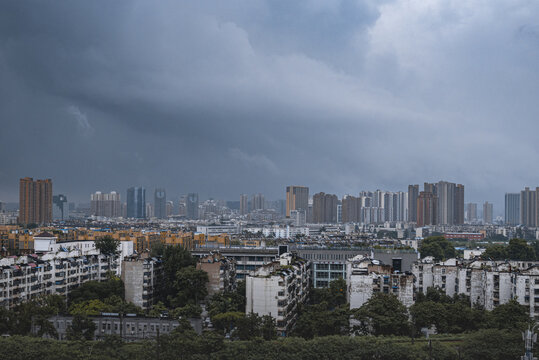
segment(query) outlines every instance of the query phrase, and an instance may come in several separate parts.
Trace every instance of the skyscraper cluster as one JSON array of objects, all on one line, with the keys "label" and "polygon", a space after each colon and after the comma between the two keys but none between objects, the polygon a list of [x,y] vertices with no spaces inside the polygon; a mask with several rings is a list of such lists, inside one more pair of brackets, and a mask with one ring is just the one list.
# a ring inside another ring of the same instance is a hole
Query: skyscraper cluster
[{"label": "skyscraper cluster", "polygon": [[20,179],[19,208],[19,223],[24,224],[41,224],[50,223],[52,220],[52,200],[53,196],[52,189],[52,182],[50,179],[38,180],[34,181],[33,178],[28,177]]},{"label": "skyscraper cluster", "polygon": [[[458,225],[464,223],[464,185],[442,181],[436,183],[424,183],[424,190],[417,195],[417,210],[416,221],[418,226],[433,225]],[[419,185],[409,185],[409,202],[413,202],[418,190]]]}]

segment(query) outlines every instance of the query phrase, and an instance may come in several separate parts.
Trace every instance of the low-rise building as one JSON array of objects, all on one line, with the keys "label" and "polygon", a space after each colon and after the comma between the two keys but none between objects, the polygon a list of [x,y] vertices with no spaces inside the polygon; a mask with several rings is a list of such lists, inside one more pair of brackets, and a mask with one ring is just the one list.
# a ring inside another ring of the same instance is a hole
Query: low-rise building
[{"label": "low-rise building", "polygon": [[310,279],[310,263],[294,256],[289,253],[285,253],[280,256],[279,260],[267,265],[263,266],[256,271],[254,276],[247,276],[246,281],[246,314],[255,313],[260,316],[269,315],[276,319],[276,329],[281,336],[286,336],[297,320],[298,308],[298,304],[304,303],[309,293]]}]

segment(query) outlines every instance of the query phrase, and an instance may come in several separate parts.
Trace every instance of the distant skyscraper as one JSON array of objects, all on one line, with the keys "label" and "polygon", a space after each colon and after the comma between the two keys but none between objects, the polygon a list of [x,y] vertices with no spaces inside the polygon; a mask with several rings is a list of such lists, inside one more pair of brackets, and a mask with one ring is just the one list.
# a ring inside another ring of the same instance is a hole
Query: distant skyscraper
[{"label": "distant skyscraper", "polygon": [[308,211],[309,195],[309,188],[302,186],[287,186],[286,191],[286,216],[290,218],[290,210],[303,210],[306,212]]},{"label": "distant skyscraper", "polygon": [[67,220],[69,217],[69,206],[67,201],[67,197],[65,195],[59,194],[61,195],[54,195],[53,198],[53,219],[56,220]]},{"label": "distant skyscraper", "polygon": [[265,202],[264,195],[263,195],[260,193],[253,195],[251,204],[252,208],[252,210],[263,210],[265,207]]},{"label": "distant skyscraper", "polygon": [[186,202],[187,218],[191,220],[197,220],[199,217],[199,198],[197,193],[190,193],[187,195]]},{"label": "distant skyscraper", "polygon": [[477,215],[477,203],[469,203],[467,204],[466,205],[466,218],[467,222],[471,223],[476,222],[478,218]]},{"label": "distant skyscraper", "polygon": [[425,191],[419,193],[417,205],[417,226],[422,227],[428,225],[436,225],[438,216],[437,215],[438,204],[437,203],[438,199],[433,193]]},{"label": "distant skyscraper", "polygon": [[33,178],[20,178],[19,215],[19,223],[24,224],[39,224],[50,223],[52,220],[52,200],[53,196],[52,191],[52,182],[50,179],[33,181]]},{"label": "distant skyscraper", "polygon": [[417,222],[417,201],[419,194],[419,185],[409,185],[408,190],[408,221],[411,222]]},{"label": "distant skyscraper", "polygon": [[529,227],[537,227],[537,203],[539,188],[536,188],[536,190],[530,190],[527,186],[520,194],[520,224]]},{"label": "distant skyscraper", "polygon": [[154,194],[154,217],[155,217],[159,219],[163,219],[167,218],[167,208],[166,193],[165,189],[161,188],[156,188]]},{"label": "distant skyscraper", "polygon": [[107,193],[102,193],[99,191],[91,195],[90,203],[91,209],[91,215],[96,216],[111,218],[119,217],[123,216],[122,211],[122,206],[120,194],[114,191]]},{"label": "distant skyscraper", "polygon": [[431,193],[437,198],[437,219],[436,224],[445,225],[464,224],[464,185],[452,183],[444,181],[440,181],[436,184],[424,183],[424,191]]},{"label": "distant skyscraper", "polygon": [[248,209],[248,196],[245,194],[241,194],[240,197],[240,215],[245,215],[249,212]]},{"label": "distant skyscraper", "polygon": [[127,218],[135,218],[142,219],[146,218],[146,210],[145,191],[145,187],[132,187],[127,190]]},{"label": "distant skyscraper", "polygon": [[173,215],[174,209],[174,205],[172,201],[167,201],[166,204],[166,211],[167,217],[171,215]]},{"label": "distant skyscraper", "polygon": [[313,223],[337,223],[337,209],[338,199],[336,195],[326,194],[322,192],[313,195]]},{"label": "distant skyscraper", "polygon": [[520,193],[505,193],[505,223],[508,225],[516,225],[520,224]]},{"label": "distant skyscraper", "polygon": [[492,224],[493,222],[493,204],[486,201],[483,205],[483,223],[486,224]]},{"label": "distant skyscraper", "polygon": [[342,223],[356,223],[360,222],[361,206],[361,199],[350,195],[345,195],[342,199],[341,204],[342,202]]}]

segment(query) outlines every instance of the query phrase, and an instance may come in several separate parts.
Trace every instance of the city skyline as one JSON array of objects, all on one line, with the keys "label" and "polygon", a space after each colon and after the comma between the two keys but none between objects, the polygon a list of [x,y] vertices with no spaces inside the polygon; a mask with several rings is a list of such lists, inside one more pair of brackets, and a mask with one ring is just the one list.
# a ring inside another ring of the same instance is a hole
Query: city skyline
[{"label": "city skyline", "polygon": [[[56,189],[74,201],[83,201],[94,191],[122,191],[133,184],[167,188],[170,194],[196,191],[202,197],[235,199],[238,194],[264,192],[266,198],[279,199],[286,184],[308,184],[313,193],[356,194],[363,189],[405,191],[409,184],[442,180],[466,184],[469,203],[493,202],[495,209],[502,209],[505,194],[537,183],[539,171],[529,166],[539,160],[534,133],[538,131],[536,98],[539,50],[536,45],[538,4],[518,1],[506,7],[491,3],[461,5],[437,0],[424,7],[421,2],[345,2],[288,4],[287,10],[275,3],[238,4],[167,2],[156,8],[153,4],[125,2],[107,3],[109,16],[102,16],[103,3],[52,3],[3,2],[0,6],[0,72],[2,80],[0,103],[0,152],[17,156],[5,156],[0,174],[0,199],[7,202],[16,201],[17,179],[26,176],[54,179]],[[300,23],[293,14],[302,14]]]}]

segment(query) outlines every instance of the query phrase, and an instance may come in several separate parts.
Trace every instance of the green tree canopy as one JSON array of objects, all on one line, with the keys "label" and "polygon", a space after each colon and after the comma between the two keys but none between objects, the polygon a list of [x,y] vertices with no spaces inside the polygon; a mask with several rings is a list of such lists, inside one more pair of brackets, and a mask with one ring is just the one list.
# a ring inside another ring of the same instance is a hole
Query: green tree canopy
[{"label": "green tree canopy", "polygon": [[95,241],[95,245],[98,250],[99,250],[101,254],[108,255],[117,255],[119,252],[120,241],[111,237],[111,236],[107,235],[100,238]]},{"label": "green tree canopy", "polygon": [[516,260],[531,261],[536,260],[537,256],[536,254],[535,247],[539,246],[536,241],[530,245],[525,240],[516,238],[510,240],[508,245],[497,244],[489,246],[486,250],[482,255],[482,259],[501,260]]},{"label": "green tree canopy", "polygon": [[198,302],[204,299],[207,294],[207,289],[206,285],[209,280],[208,275],[205,271],[196,269],[193,265],[183,268],[178,270],[173,284],[175,292],[175,294],[171,295],[169,299],[170,304],[176,307],[182,307],[188,304],[198,304]]},{"label": "green tree canopy", "polygon": [[360,324],[357,330],[363,334],[384,335],[405,335],[409,333],[408,314],[406,307],[401,303],[395,295],[378,292],[373,294],[369,300],[358,309],[353,310],[355,318]]},{"label": "green tree canopy", "polygon": [[428,256],[432,256],[438,261],[456,257],[457,253],[454,247],[450,241],[446,239],[442,236],[433,236],[425,238],[421,243],[421,246],[419,250],[422,258]]}]

